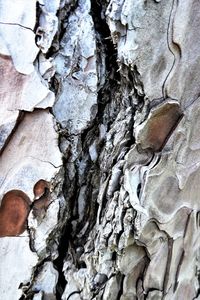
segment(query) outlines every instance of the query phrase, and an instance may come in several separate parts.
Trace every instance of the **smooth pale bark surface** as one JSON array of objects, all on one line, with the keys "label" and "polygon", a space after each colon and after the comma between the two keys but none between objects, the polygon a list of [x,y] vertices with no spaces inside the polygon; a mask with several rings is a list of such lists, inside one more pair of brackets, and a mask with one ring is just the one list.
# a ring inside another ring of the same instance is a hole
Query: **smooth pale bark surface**
[{"label": "smooth pale bark surface", "polygon": [[101,299],[105,300],[160,299],[199,299],[200,289],[200,184],[200,123],[199,85],[200,71],[200,5],[199,1],[112,0],[108,1],[72,0],[53,1],[0,0],[0,209],[0,298],[7,300],[29,299],[40,300],[78,300]]}]

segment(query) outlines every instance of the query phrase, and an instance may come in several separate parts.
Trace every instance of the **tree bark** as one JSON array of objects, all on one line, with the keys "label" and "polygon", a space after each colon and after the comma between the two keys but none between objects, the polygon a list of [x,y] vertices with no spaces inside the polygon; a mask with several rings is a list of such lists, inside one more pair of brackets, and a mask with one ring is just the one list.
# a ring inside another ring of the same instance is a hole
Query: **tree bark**
[{"label": "tree bark", "polygon": [[0,162],[0,298],[7,300],[29,299],[38,300],[77,300],[188,299],[200,299],[200,218],[199,189],[200,167],[199,117],[200,109],[199,100],[200,40],[198,36],[200,28],[200,3],[196,0],[187,1],[169,0],[135,0],[59,0],[16,0],[0,0]]}]

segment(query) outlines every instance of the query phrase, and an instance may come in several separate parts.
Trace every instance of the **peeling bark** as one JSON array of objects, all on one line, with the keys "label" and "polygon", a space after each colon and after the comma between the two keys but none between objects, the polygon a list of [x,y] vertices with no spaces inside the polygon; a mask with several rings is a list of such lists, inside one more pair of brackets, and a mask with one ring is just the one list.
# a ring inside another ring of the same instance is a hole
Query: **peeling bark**
[{"label": "peeling bark", "polygon": [[0,0],[0,103],[1,107],[0,122],[0,298],[8,300],[22,299],[45,300],[60,299],[64,300],[95,299],[111,300],[148,299],[199,299],[200,292],[199,193],[199,91],[199,49],[200,5],[198,1],[159,1],[127,0],[93,1],[87,0],[21,1]]}]

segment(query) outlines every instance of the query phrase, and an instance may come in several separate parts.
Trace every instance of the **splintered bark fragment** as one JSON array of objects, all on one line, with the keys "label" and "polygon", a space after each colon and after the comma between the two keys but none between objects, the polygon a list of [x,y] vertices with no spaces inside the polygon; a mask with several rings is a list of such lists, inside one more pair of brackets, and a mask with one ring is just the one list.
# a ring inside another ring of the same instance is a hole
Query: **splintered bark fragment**
[{"label": "splintered bark fragment", "polygon": [[164,146],[173,131],[177,125],[182,115],[183,115],[179,104],[175,101],[171,100],[167,100],[167,101],[151,109],[151,110],[146,120],[141,124],[135,128],[136,142],[141,145],[144,150],[149,148],[155,151],[160,151]]},{"label": "splintered bark fragment", "polygon": [[9,236],[17,236],[23,233],[26,228],[27,219],[30,209],[30,200],[26,194],[21,191],[17,190],[12,190],[5,194],[2,200],[0,208],[0,237]]}]

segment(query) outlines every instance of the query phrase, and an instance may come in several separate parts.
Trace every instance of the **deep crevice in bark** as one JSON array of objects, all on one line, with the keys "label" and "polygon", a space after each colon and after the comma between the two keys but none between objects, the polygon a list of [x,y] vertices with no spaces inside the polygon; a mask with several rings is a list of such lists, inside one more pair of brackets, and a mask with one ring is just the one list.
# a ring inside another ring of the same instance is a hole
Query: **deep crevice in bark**
[{"label": "deep crevice in bark", "polygon": [[[123,295],[123,287],[125,276],[124,274],[120,274],[120,277],[119,282],[120,280],[119,285],[119,291],[117,297],[117,299],[115,300],[120,300],[122,295]],[[119,274],[115,275],[118,276],[119,279]]]},{"label": "deep crevice in bark", "polygon": [[[61,237],[58,250],[59,254],[58,258],[54,262],[54,263],[59,272],[59,278],[57,286],[57,297],[60,298],[66,283],[66,281],[62,272],[63,263],[67,253],[66,244],[67,238],[71,245],[71,250],[68,248],[70,252],[74,252],[75,260],[74,264],[78,267],[86,267],[85,262],[79,262],[79,260],[76,256],[75,249],[85,244],[88,235],[92,229],[95,223],[99,204],[96,202],[97,193],[95,197],[95,191],[91,185],[92,179],[94,175],[98,178],[101,172],[98,163],[88,162],[85,173],[87,172],[87,180],[84,182],[82,178],[80,182],[77,169],[76,172],[76,178],[73,182],[65,179],[63,192],[66,200],[68,203],[71,213],[70,212],[71,217]],[[92,11],[91,11],[94,21],[95,28],[100,39],[99,42],[97,37],[97,46],[101,53],[102,47],[105,52],[106,74],[106,80],[104,86],[98,91],[98,109],[96,118],[92,122],[90,126],[81,133],[79,141],[83,151],[79,160],[88,155],[88,148],[93,138],[99,130],[98,129],[99,124],[103,121],[106,107],[111,101],[117,87],[119,87],[120,74],[118,71],[117,73],[118,65],[116,61],[117,55],[111,40],[106,38],[109,37],[110,33],[109,29],[105,21],[101,19],[101,12],[102,6],[93,0],[92,5]],[[83,184],[89,187],[88,194],[88,198],[87,202],[90,203],[89,215],[85,214],[83,219],[79,224],[77,212],[77,202],[80,189]],[[84,226],[86,221],[89,221],[89,225],[83,236],[78,233]],[[53,88],[56,92],[59,82],[54,83],[52,80]],[[103,140],[98,146],[98,152],[100,153],[103,146]],[[78,221],[75,231],[74,230],[72,224],[73,220]],[[107,122],[111,124],[114,120],[115,116],[112,115],[112,118]],[[72,139],[67,135],[64,131],[64,135],[67,138]],[[69,200],[69,194],[71,194],[71,200]],[[66,231],[70,230],[70,234]],[[68,191],[70,187],[71,192]],[[71,244],[70,240],[73,241]],[[79,237],[77,241],[77,236]]]},{"label": "deep crevice in bark", "polygon": [[56,260],[53,261],[54,265],[58,272],[58,281],[56,287],[56,299],[61,300],[62,295],[64,291],[66,284],[66,280],[63,271],[63,264],[67,254],[69,241],[70,239],[70,234],[71,230],[70,225],[67,225],[62,229],[61,236],[58,247],[58,256]]},{"label": "deep crevice in bark", "polygon": [[[60,234],[60,238],[58,244],[58,257],[53,261],[54,265],[58,272],[58,281],[56,287],[56,295],[57,299],[61,299],[63,293],[67,282],[64,275],[63,270],[64,261],[67,256],[69,247],[69,244],[72,239],[72,232],[71,219],[68,215],[72,216],[74,198],[74,189],[76,189],[76,179],[73,183],[69,180],[66,169],[65,171],[65,175],[63,185],[63,194],[65,198],[66,202],[66,207],[60,216],[60,222],[62,219],[62,229]],[[64,165],[66,164],[66,160],[64,160]]]}]

